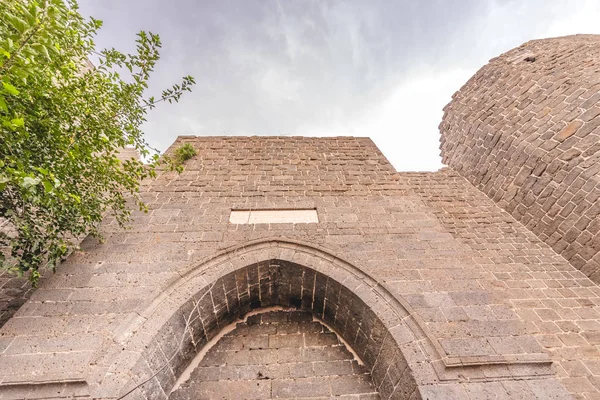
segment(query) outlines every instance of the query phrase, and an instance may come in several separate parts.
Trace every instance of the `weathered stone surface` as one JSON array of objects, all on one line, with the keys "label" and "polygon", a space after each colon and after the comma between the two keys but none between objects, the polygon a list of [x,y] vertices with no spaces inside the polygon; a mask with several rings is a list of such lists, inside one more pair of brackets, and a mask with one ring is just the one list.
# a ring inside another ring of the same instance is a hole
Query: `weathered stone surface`
[{"label": "weathered stone surface", "polygon": [[[275,398],[306,398],[347,396],[351,398],[376,400],[380,398],[367,369],[358,362],[336,335],[306,312],[272,311],[267,313],[254,315],[218,341],[199,362],[187,381],[169,395],[170,400],[186,400],[222,398],[266,399]],[[284,351],[287,357],[282,358],[277,356]],[[309,350],[318,350],[317,354]]]},{"label": "weathered stone surface", "polygon": [[[441,149],[444,162],[464,176],[572,264],[596,282],[600,282],[600,170],[600,39],[599,35],[579,35],[531,41],[492,60],[461,88],[446,107],[440,130],[442,137]],[[535,53],[535,61],[525,60]]]},{"label": "weathered stone surface", "polygon": [[[87,345],[93,355],[83,372],[91,396],[115,398],[130,390],[129,398],[152,395],[162,399],[194,355],[225,326],[254,308],[278,305],[307,308],[331,325],[362,356],[381,398],[415,398],[422,391],[453,380],[466,391],[468,379],[483,379],[477,390],[486,390],[486,375],[492,380],[539,377],[553,382],[544,344],[557,345],[558,334],[546,332],[566,319],[576,325],[597,321],[581,304],[540,302],[538,292],[544,288],[588,288],[594,285],[583,276],[532,275],[543,270],[578,272],[463,180],[448,170],[433,174],[396,174],[369,140],[352,138],[181,138],[197,147],[200,155],[189,161],[182,176],[166,172],[144,186],[150,214],[136,213],[131,230],[123,232],[109,219],[102,227],[108,243],[101,245],[87,239],[55,275],[46,277],[30,300],[1,330],[6,349],[0,355],[0,377],[30,386],[47,378],[48,371],[2,371],[3,361],[14,363],[32,351],[32,343],[39,339],[44,345],[33,350],[41,364],[69,359],[52,356],[56,348],[68,353]],[[319,224],[229,224],[230,209],[262,209],[317,208]],[[241,351],[231,362],[277,363],[290,356],[300,335],[311,344],[329,345],[334,338],[296,331],[267,343],[247,343],[265,347],[251,356]],[[332,363],[328,368],[345,368],[337,364],[345,356],[313,348],[302,355],[311,364],[325,357]],[[572,349],[587,349],[587,341],[563,337]],[[82,340],[71,349],[64,347],[64,337],[71,333]],[[294,176],[281,187],[274,178],[279,172]],[[545,291],[547,299],[563,299],[562,292]],[[243,169],[248,180],[229,179]],[[344,384],[327,389],[342,396]],[[508,241],[506,247],[499,247],[500,232]],[[287,244],[281,240],[299,240],[308,245]],[[267,324],[256,327],[276,335]],[[68,365],[56,365],[56,371],[68,371]],[[539,325],[530,319],[530,312],[539,319]],[[527,303],[528,295],[541,303]],[[585,350],[590,362],[596,356]]]},{"label": "weathered stone surface", "polygon": [[16,311],[27,301],[33,291],[28,279],[16,277],[5,270],[1,270],[0,273],[0,327],[13,316]]},{"label": "weathered stone surface", "polygon": [[579,120],[575,120],[570,123],[564,128],[556,135],[556,139],[560,141],[564,140],[573,135],[583,124],[583,122]]},{"label": "weathered stone surface", "polygon": [[[596,373],[587,367],[595,364],[599,356],[596,346],[600,341],[600,336],[594,333],[600,326],[596,317],[599,290],[597,286],[568,263],[506,212],[502,211],[480,191],[454,171],[448,168],[435,173],[403,173],[399,180],[414,187],[451,235],[472,250],[472,262],[479,264],[490,274],[478,280],[485,289],[452,294],[450,299],[443,295],[436,295],[435,304],[446,305],[443,309],[444,315],[457,321],[474,319],[497,318],[511,324],[515,317],[526,324],[524,329],[537,339],[506,337],[488,337],[487,342],[500,353],[510,354],[524,348],[534,351],[541,346],[553,359],[553,370],[575,398],[595,398],[599,389],[591,382],[597,382]],[[519,398],[536,398],[532,391],[540,398],[550,397],[546,382],[532,389],[531,384],[519,391]],[[494,306],[481,306],[490,300],[494,303],[511,305],[509,310]],[[436,394],[437,388],[427,388]],[[570,398],[564,392],[560,398]],[[505,381],[503,385],[512,394]],[[572,364],[572,360],[578,360],[577,365]],[[450,388],[442,388],[438,390],[455,390]]]},{"label": "weathered stone surface", "polygon": [[[449,128],[450,105],[444,124],[444,151],[449,154],[453,140],[481,151],[481,164],[464,152],[461,165],[474,165],[482,192],[467,180],[475,179],[462,166],[433,173],[397,173],[370,140],[362,138],[180,137],[173,147],[190,142],[200,153],[187,162],[183,175],[162,171],[156,180],[145,182],[142,195],[150,207],[149,214],[135,212],[131,230],[123,231],[109,218],[100,227],[108,240],[103,245],[89,239],[52,275],[44,277],[39,288],[0,330],[0,394],[5,398],[90,397],[108,399],[166,399],[189,361],[227,326],[250,311],[273,306],[300,309],[302,313],[264,314],[238,326],[234,335],[221,338],[225,351],[209,351],[198,370],[194,396],[236,398],[298,395],[349,398],[563,398],[594,399],[600,394],[600,288],[588,277],[600,223],[596,219],[598,116],[595,106],[600,97],[593,88],[563,88],[561,73],[545,80],[530,65],[551,62],[570,65],[569,57],[556,56],[550,61],[544,52],[527,50],[526,65],[521,65],[521,49],[495,61],[524,70],[530,81],[511,81],[498,87],[487,83],[495,76],[484,68],[481,101],[487,102],[485,94],[507,89],[519,102],[493,105],[489,114],[466,114],[457,120],[473,129],[459,134]],[[229,221],[231,210],[316,209],[319,223],[234,224]],[[356,380],[356,371],[335,335],[308,321],[308,312],[328,324],[363,360],[366,380]],[[506,121],[493,118],[496,107],[505,107],[508,116],[519,115],[519,123],[505,132],[491,129]],[[21,282],[2,278],[1,299],[22,298]],[[559,46],[586,42],[591,57],[597,47],[590,36],[556,40]],[[538,224],[561,236],[555,244],[536,231]],[[275,379],[254,379],[257,364]],[[498,146],[509,148],[515,158],[503,160]],[[538,89],[546,94],[528,103],[527,96]],[[467,138],[485,124],[487,135]],[[522,136],[533,126],[543,135]],[[541,103],[538,115],[530,117],[531,106]],[[571,80],[581,79],[589,59]],[[562,102],[544,102],[557,92]],[[579,104],[577,114],[567,110],[568,104]],[[234,380],[240,385],[223,387],[223,381]],[[453,105],[466,101],[459,92]],[[571,57],[583,56],[576,45]],[[541,49],[546,42],[531,42]],[[540,211],[532,212],[545,199]]]}]

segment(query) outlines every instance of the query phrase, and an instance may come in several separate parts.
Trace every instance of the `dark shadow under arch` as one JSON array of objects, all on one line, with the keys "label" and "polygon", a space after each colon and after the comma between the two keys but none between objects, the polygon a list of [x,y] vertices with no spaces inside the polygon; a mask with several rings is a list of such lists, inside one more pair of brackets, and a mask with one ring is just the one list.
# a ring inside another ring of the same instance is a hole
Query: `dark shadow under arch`
[{"label": "dark shadow under arch", "polygon": [[352,349],[321,320],[310,312],[274,306],[251,311],[245,318],[224,329],[199,352],[174,387],[168,400],[187,400],[199,398],[249,398],[253,399],[290,398],[308,398],[338,396],[376,400],[381,399],[373,384],[370,373]]},{"label": "dark shadow under arch", "polygon": [[371,375],[383,398],[419,398],[419,388],[450,381],[464,381],[471,371],[489,371],[490,376],[511,368],[512,376],[526,378],[551,374],[550,361],[545,354],[523,358],[506,356],[459,357],[446,355],[436,339],[429,335],[422,322],[402,298],[391,294],[382,284],[357,267],[320,247],[293,240],[278,238],[266,238],[233,247],[181,270],[178,278],[166,283],[151,304],[141,304],[137,313],[122,325],[111,348],[99,355],[92,363],[103,369],[91,382],[94,398],[113,399],[125,398],[130,399],[165,399],[177,377],[197,352],[223,327],[254,308],[277,305],[309,310],[335,329],[360,356],[371,371]]},{"label": "dark shadow under arch", "polygon": [[[335,329],[360,356],[371,370],[371,375],[383,398],[419,398],[417,384],[430,384],[437,381],[433,363],[440,360],[438,349],[400,299],[393,297],[375,280],[349,263],[316,246],[285,239],[263,239],[232,248],[182,270],[179,278],[170,282],[150,305],[141,305],[138,314],[125,324],[111,349],[98,357],[98,363],[107,365],[105,372],[94,385],[94,396],[101,398],[149,398],[165,398],[179,374],[204,344],[224,326],[253,308],[276,305],[310,310]],[[113,355],[107,361],[107,354]]]},{"label": "dark shadow under arch", "polygon": [[[350,346],[365,363],[382,398],[408,399],[417,394],[417,385],[399,346],[383,323],[369,306],[348,288],[336,280],[310,268],[292,262],[280,260],[267,260],[250,265],[224,275],[200,290],[174,314],[158,333],[146,362],[150,370],[159,371],[166,362],[170,365],[136,390],[148,398],[164,398],[190,361],[220,330],[241,318],[251,310],[271,306],[291,307],[311,312],[331,326]],[[184,338],[179,349],[177,338]],[[127,398],[137,398],[133,391]],[[177,354],[170,360],[169,354]]]}]

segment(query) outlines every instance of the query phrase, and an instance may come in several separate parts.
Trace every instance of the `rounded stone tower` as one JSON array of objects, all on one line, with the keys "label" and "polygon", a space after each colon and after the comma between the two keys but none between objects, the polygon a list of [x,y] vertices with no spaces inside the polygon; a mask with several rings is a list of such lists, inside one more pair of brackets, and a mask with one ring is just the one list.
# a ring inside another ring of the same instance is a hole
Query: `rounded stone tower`
[{"label": "rounded stone tower", "polygon": [[443,161],[484,192],[579,269],[596,282],[600,281],[600,35],[576,35],[565,37],[530,41],[492,60],[475,74],[453,97],[452,101],[445,107],[443,120],[440,126]]}]

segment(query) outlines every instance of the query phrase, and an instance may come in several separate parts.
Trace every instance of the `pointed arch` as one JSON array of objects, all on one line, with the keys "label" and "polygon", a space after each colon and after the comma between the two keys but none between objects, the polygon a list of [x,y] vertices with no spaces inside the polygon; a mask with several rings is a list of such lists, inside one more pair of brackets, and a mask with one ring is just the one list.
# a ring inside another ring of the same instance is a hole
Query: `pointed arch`
[{"label": "pointed arch", "polygon": [[[347,342],[366,364],[382,398],[419,398],[418,386],[435,384],[447,379],[458,379],[458,369],[470,366],[460,360],[449,359],[436,341],[429,336],[420,321],[403,299],[394,296],[375,279],[347,261],[321,247],[294,240],[270,237],[230,248],[182,270],[179,277],[169,282],[158,297],[135,317],[115,340],[115,344],[109,354],[114,355],[96,392],[104,398],[118,398],[127,393],[127,399],[144,398],[166,398],[178,377],[203,346],[223,328],[254,308],[276,305],[309,310],[332,327]],[[450,374],[445,373],[448,368],[456,369]]]}]

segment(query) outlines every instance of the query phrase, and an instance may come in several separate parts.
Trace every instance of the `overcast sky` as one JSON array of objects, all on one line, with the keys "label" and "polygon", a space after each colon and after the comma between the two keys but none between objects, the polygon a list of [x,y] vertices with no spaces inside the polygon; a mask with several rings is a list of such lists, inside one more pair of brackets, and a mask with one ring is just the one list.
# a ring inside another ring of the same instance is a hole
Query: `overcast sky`
[{"label": "overcast sky", "polygon": [[81,0],[81,14],[103,20],[104,25],[96,40],[98,48],[113,47],[123,51],[133,51],[136,32],[144,29],[160,34],[163,44],[161,59],[151,81],[149,94],[157,94],[186,75],[194,76],[198,85],[177,104],[160,106],[151,112],[145,130],[150,143],[163,151],[179,135],[294,135],[327,136],[347,135],[370,136],[399,171],[436,170],[442,166],[438,149],[439,133],[437,128],[442,116],[442,109],[456,90],[491,58],[532,39],[579,33],[600,33],[600,0],[304,0]]}]

